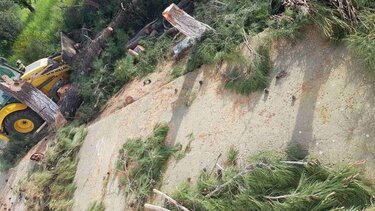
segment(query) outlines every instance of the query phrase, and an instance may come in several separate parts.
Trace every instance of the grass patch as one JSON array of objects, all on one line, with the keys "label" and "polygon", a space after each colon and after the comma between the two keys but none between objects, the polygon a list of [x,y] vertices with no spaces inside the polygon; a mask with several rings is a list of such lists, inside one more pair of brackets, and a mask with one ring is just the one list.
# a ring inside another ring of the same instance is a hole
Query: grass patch
[{"label": "grass patch", "polygon": [[[268,156],[262,156],[255,160],[250,160],[247,169],[241,169],[236,166],[227,167],[221,175],[210,175],[206,172],[202,172],[195,186],[183,183],[172,197],[186,207],[192,210],[242,210],[247,207],[250,210],[331,210],[348,209],[361,210],[371,206],[373,202],[373,197],[374,191],[359,175],[359,171],[352,166],[345,167],[340,169],[331,169],[321,164],[316,160],[312,160],[304,165],[283,163],[280,159]],[[219,186],[226,183],[227,184],[221,189],[208,197],[206,196]],[[168,207],[173,209],[173,207],[168,205]]]},{"label": "grass patch", "polygon": [[95,202],[93,203],[89,206],[89,207],[87,211],[105,211],[105,206],[103,202],[97,203],[99,202]]},{"label": "grass patch", "polygon": [[168,126],[159,124],[155,126],[152,134],[148,137],[144,139],[128,140],[126,142],[120,150],[117,165],[117,169],[120,173],[120,177],[119,179],[121,184],[125,189],[125,194],[132,202],[132,207],[136,209],[141,209],[149,196],[152,194],[152,190],[157,184],[160,181],[165,164],[168,159],[175,151],[172,147],[167,146],[164,142],[169,130]]},{"label": "grass patch", "polygon": [[225,88],[233,91],[240,94],[249,94],[255,91],[263,89],[267,87],[269,83],[269,75],[273,68],[270,60],[269,51],[269,44],[263,44],[258,47],[257,51],[260,56],[257,56],[250,64],[242,63],[237,63],[229,65],[230,69],[227,75],[227,80],[225,84]]},{"label": "grass patch", "polygon": [[78,161],[76,156],[87,133],[84,126],[78,127],[71,125],[65,127],[58,132],[56,143],[46,152],[46,156],[40,166],[30,175],[21,182],[19,190],[27,199],[26,205],[29,210],[69,210],[73,205],[73,198],[76,188],[73,182],[77,167]]},{"label": "grass patch", "polygon": [[175,79],[185,74],[186,74],[185,69],[183,67],[179,66],[174,66],[170,72],[170,76],[171,80]]}]

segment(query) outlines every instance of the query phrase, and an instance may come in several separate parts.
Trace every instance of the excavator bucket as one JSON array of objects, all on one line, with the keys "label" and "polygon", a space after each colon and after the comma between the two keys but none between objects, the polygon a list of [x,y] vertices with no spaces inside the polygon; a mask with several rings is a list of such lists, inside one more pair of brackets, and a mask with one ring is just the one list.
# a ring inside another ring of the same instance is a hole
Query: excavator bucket
[{"label": "excavator bucket", "polygon": [[63,32],[61,32],[61,45],[62,53],[61,53],[63,61],[70,65],[72,65],[73,62],[77,53],[77,49],[74,47],[75,43],[75,42],[71,39]]}]

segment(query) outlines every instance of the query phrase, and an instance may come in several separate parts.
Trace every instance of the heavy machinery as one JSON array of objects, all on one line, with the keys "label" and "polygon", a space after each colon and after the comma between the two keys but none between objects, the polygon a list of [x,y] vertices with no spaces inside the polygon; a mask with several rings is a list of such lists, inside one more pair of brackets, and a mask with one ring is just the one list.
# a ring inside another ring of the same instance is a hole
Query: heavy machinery
[{"label": "heavy machinery", "polygon": [[[69,86],[70,66],[62,60],[62,53],[60,53],[49,57],[41,59],[30,64],[25,67],[19,64],[22,68],[17,69],[7,64],[5,60],[0,60],[0,75],[6,75],[13,79],[21,79],[30,83],[56,102],[58,102],[60,98],[60,92],[64,87]],[[9,136],[18,135],[28,135],[34,133],[44,122],[40,116],[21,102],[2,90],[0,90],[0,139],[8,142]]]}]

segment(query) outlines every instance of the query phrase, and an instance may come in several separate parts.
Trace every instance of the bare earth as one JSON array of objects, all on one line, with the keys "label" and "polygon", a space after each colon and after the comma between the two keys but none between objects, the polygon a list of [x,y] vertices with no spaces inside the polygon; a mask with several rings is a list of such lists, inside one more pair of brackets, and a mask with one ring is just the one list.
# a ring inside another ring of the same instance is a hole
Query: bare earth
[{"label": "bare earth", "polygon": [[[172,145],[178,142],[185,146],[193,136],[191,152],[178,162],[172,159],[168,163],[161,189],[170,194],[182,182],[190,178],[193,183],[202,169],[206,167],[211,168],[219,154],[223,154],[219,160],[222,164],[230,145],[239,149],[242,160],[248,156],[266,150],[274,150],[282,153],[290,143],[299,143],[308,150],[308,156],[333,165],[364,160],[364,166],[366,177],[375,182],[375,141],[374,82],[369,75],[356,60],[352,58],[345,48],[332,45],[311,29],[305,39],[292,45],[280,42],[273,46],[272,59],[275,69],[269,89],[268,97],[262,90],[245,97],[223,90],[222,78],[216,66],[204,66],[199,70],[179,78],[169,83],[167,78],[168,66],[161,72],[150,76],[152,83],[143,87],[142,80],[134,81],[130,84],[111,101],[99,119],[88,127],[88,134],[80,152],[80,159],[75,179],[76,187],[74,210],[86,210],[91,203],[103,200],[107,210],[129,210],[126,200],[118,186],[115,167],[119,149],[128,138],[144,137],[150,134],[155,124],[162,122],[169,123],[170,129],[167,142]],[[278,80],[273,77],[280,71],[287,71],[287,76]],[[136,101],[125,107],[124,101],[127,96],[132,96]],[[295,95],[295,103],[291,97]]]},{"label": "bare earth", "polygon": [[[207,66],[165,85],[161,83],[148,85],[149,92],[132,104],[114,113],[90,126],[88,136],[81,150],[81,157],[76,178],[77,189],[74,210],[85,210],[91,202],[104,200],[107,210],[128,210],[125,198],[119,189],[114,170],[119,148],[129,138],[148,136],[156,122],[169,122],[170,129],[168,144],[181,143],[184,147],[189,143],[189,137],[193,137],[192,150],[179,162],[170,160],[161,189],[166,192],[173,192],[178,185],[189,178],[194,182],[203,168],[212,166],[220,153],[225,154],[231,145],[240,149],[242,158],[266,150],[275,150],[281,152],[291,143],[299,143],[306,147],[310,156],[332,164],[364,160],[368,179],[373,179],[374,175],[375,160],[373,154],[375,147],[373,140],[374,133],[374,91],[373,82],[370,77],[343,47],[333,46],[312,31],[306,39],[293,45],[280,42],[273,47],[272,56],[275,68],[275,74],[280,71],[287,71],[287,76],[277,81],[274,77],[269,88],[270,92],[267,97],[261,91],[246,97],[230,93],[223,89],[222,78],[214,66]],[[139,82],[127,87],[127,93],[135,93],[131,91],[144,85]],[[124,94],[117,97],[118,101],[128,95]],[[292,95],[297,99],[293,104]],[[223,162],[223,155],[218,163]],[[202,87],[198,81],[203,81]],[[162,72],[158,75],[166,75]]]}]

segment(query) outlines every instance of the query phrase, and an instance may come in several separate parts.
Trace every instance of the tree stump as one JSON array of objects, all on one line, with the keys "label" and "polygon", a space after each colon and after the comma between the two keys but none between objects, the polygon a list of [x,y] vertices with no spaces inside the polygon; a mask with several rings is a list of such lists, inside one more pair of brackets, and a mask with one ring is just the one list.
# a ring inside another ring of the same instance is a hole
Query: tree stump
[{"label": "tree stump", "polygon": [[173,4],[171,4],[163,13],[163,17],[172,25],[176,28],[182,33],[188,37],[199,39],[203,34],[205,32],[208,30],[215,30],[208,26],[208,25],[201,22],[192,17],[183,10],[178,7],[177,5]]}]

